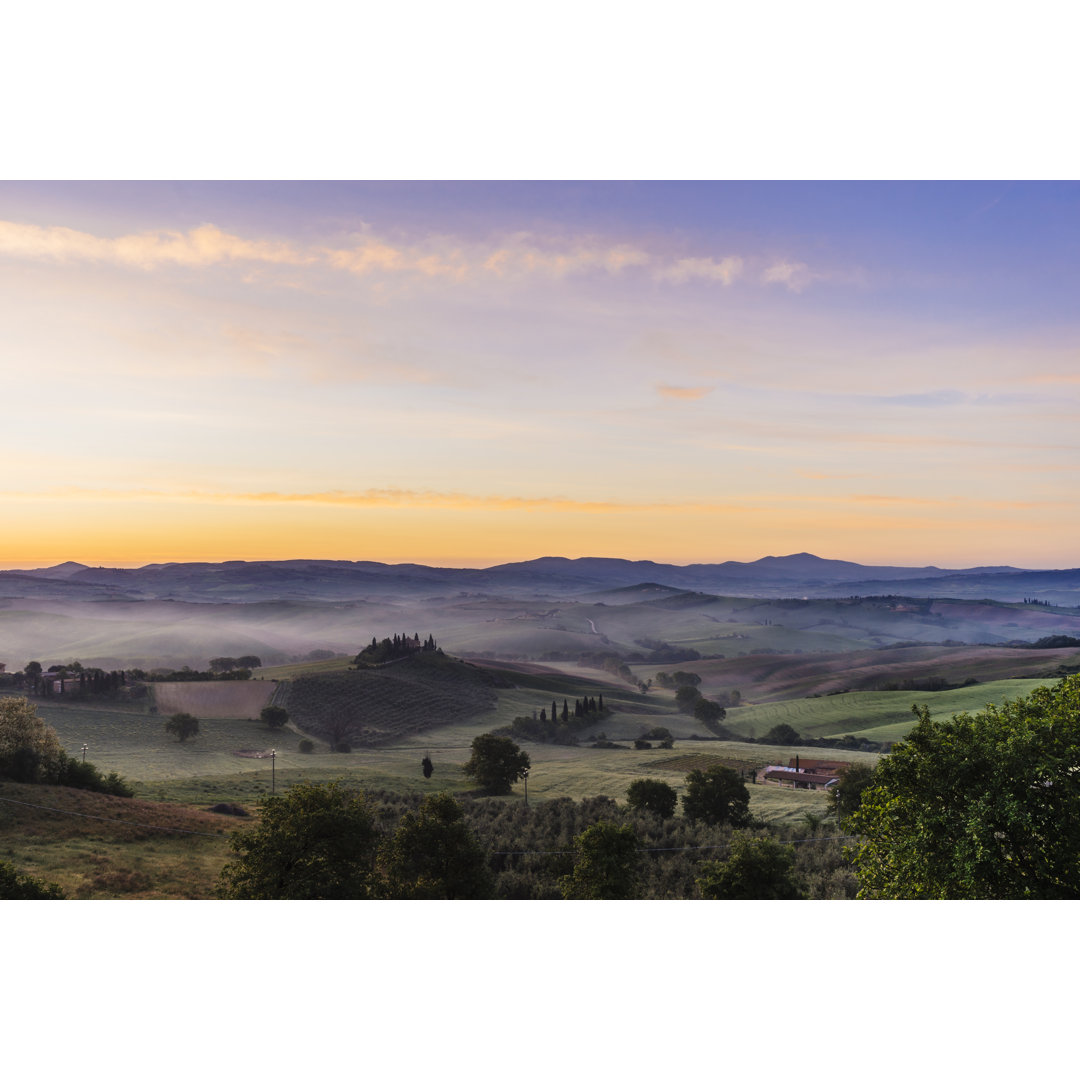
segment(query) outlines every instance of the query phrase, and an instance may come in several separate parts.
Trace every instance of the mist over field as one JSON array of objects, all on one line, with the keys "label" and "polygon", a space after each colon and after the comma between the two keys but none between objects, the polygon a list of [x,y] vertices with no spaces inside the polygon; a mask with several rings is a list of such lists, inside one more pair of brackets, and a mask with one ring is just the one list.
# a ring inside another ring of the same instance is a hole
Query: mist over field
[{"label": "mist over field", "polygon": [[946,646],[1023,644],[1078,629],[1080,571],[1022,571],[1009,567],[949,571],[936,568],[868,567],[803,554],[745,564],[678,566],[607,559],[545,559],[478,570],[300,560],[276,563],[176,564],[132,570],[84,567],[76,564],[0,574],[0,654],[12,671],[33,660],[122,668],[204,667],[212,656],[255,654],[267,665],[300,661],[317,651],[353,656],[368,641],[398,633],[434,633],[447,650],[464,656],[565,661],[602,650],[638,659],[671,645],[729,661],[762,654],[835,653],[910,644]]}]

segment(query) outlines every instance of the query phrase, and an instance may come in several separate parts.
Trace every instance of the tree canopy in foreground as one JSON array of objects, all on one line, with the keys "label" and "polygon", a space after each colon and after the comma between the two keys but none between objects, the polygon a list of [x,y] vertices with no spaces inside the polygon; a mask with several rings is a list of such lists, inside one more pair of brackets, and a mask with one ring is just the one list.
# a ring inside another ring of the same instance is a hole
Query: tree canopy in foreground
[{"label": "tree canopy in foreground", "polygon": [[231,842],[235,858],[223,870],[218,895],[225,899],[367,899],[371,894],[378,837],[373,810],[364,796],[343,790],[337,782],[328,785],[300,784],[292,787],[286,795],[269,797],[262,802],[260,823],[256,828],[234,835]]},{"label": "tree canopy in foreground", "polygon": [[1029,696],[941,722],[931,721],[927,708],[914,707],[919,723],[879,764],[849,824],[865,841],[855,858],[863,898],[914,899],[1080,899],[1080,675],[1072,675],[1052,687],[1039,687]]}]

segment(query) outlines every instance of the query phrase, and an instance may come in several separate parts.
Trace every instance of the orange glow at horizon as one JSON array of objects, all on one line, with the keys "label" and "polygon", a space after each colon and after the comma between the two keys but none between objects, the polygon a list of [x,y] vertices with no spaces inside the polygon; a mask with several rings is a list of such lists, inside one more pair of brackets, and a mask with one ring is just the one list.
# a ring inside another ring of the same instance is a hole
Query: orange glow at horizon
[{"label": "orange glow at horizon", "polygon": [[[1015,514],[1003,525],[995,508],[919,506],[849,500],[832,506],[815,502],[706,507],[699,505],[604,509],[451,508],[446,506],[362,507],[304,503],[212,503],[149,500],[123,505],[88,501],[23,503],[0,537],[0,569],[37,568],[70,560],[96,566],[139,566],[152,563],[280,560],[301,558],[480,567],[547,556],[619,558],[677,564],[746,561],[805,550],[821,556],[873,564],[963,566],[998,564],[1055,567],[1068,566],[1066,547],[1047,526],[1048,514]],[[980,535],[986,543],[973,545],[973,535]]]}]

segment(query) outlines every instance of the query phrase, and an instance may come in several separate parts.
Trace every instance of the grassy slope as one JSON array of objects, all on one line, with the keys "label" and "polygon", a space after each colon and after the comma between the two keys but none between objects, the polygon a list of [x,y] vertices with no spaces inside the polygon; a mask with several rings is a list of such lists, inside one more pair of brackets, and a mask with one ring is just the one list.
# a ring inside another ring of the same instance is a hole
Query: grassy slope
[{"label": "grassy slope", "polygon": [[729,709],[724,724],[735,732],[752,737],[760,737],[777,724],[788,723],[805,737],[818,738],[848,733],[876,741],[894,741],[903,737],[915,722],[911,710],[912,704],[927,705],[933,718],[946,719],[955,713],[978,710],[989,704],[1000,705],[1004,699],[1027,695],[1048,680],[1004,680],[940,692],[910,691],[875,692],[855,692],[817,698],[797,699]]}]

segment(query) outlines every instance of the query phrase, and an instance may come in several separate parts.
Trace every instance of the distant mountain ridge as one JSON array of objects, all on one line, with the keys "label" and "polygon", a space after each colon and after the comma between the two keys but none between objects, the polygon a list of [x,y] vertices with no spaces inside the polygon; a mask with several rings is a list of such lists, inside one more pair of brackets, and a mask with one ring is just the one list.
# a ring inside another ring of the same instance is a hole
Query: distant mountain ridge
[{"label": "distant mountain ridge", "polygon": [[553,556],[477,569],[357,561],[308,559],[150,564],[139,568],[90,567],[71,561],[40,569],[0,571],[0,598],[96,599],[179,599],[208,602],[249,602],[274,599],[347,600],[369,597],[412,597],[489,592],[509,595],[570,596],[650,583],[679,590],[738,596],[805,596],[878,595],[903,591],[906,595],[1018,600],[1034,597],[1071,605],[1080,602],[1080,569],[1028,570],[1007,566],[955,569],[867,565],[802,552],[784,556],[767,556],[752,562],[678,565],[600,557],[569,558]]}]

